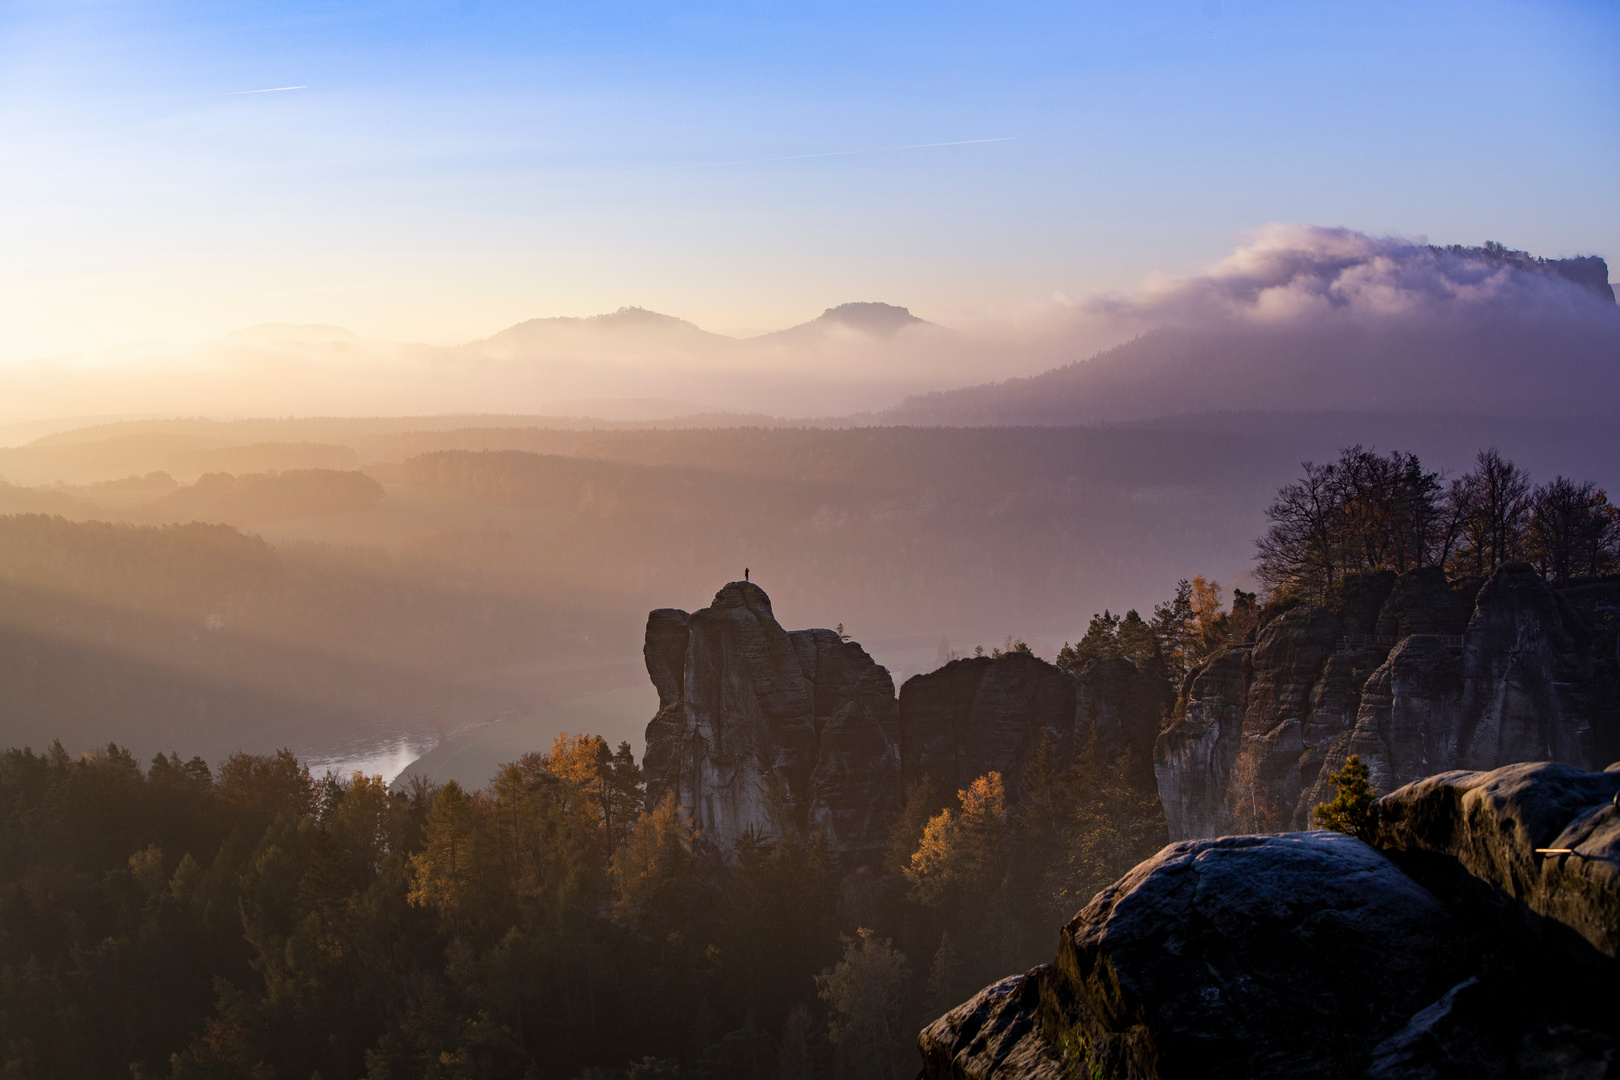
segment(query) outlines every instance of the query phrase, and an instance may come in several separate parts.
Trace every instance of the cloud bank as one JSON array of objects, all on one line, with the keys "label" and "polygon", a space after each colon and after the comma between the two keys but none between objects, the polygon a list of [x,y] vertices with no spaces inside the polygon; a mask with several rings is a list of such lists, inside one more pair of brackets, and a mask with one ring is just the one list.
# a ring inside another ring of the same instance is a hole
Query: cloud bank
[{"label": "cloud bank", "polygon": [[[1048,353],[1070,350],[1070,362],[1043,374],[911,399],[885,416],[912,423],[1065,423],[1232,409],[1356,409],[1507,415],[1584,415],[1607,411],[1620,393],[1620,318],[1602,259],[1543,260],[1497,246],[1442,249],[1411,240],[1371,237],[1348,229],[1272,225],[1231,256],[1190,278],[1157,283],[1132,295],[1095,298],[1052,314],[1040,347]],[[1088,356],[1096,341],[1133,339]]]},{"label": "cloud bank", "polygon": [[1095,304],[1100,311],[1172,325],[1197,325],[1215,321],[1261,324],[1316,319],[1373,320],[1397,317],[1447,317],[1508,308],[1545,317],[1580,318],[1591,310],[1587,299],[1596,297],[1595,280],[1607,287],[1606,270],[1596,258],[1544,261],[1493,244],[1477,248],[1441,248],[1405,239],[1372,237],[1352,230],[1306,226],[1273,225],[1259,231],[1254,240],[1200,275],[1147,291],[1138,298]]}]

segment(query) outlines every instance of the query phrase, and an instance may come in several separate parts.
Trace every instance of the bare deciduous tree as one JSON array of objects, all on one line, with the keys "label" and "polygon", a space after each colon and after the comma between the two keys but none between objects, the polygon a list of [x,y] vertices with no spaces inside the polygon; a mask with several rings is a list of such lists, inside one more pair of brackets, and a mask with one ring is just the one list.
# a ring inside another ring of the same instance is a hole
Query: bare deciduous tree
[{"label": "bare deciduous tree", "polygon": [[1442,508],[1440,474],[1425,471],[1415,454],[1396,452],[1384,456],[1358,445],[1343,449],[1338,460],[1321,466],[1306,461],[1302,479],[1281,489],[1267,513],[1272,524],[1257,542],[1260,578],[1271,588],[1288,587],[1314,597],[1324,597],[1346,574],[1379,569],[1406,570],[1431,563],[1445,535],[1446,516]]},{"label": "bare deciduous tree", "polygon": [[1558,475],[1554,480],[1535,489],[1530,502],[1525,542],[1527,552],[1543,575],[1561,583],[1580,576],[1594,576],[1606,572],[1615,562],[1617,544],[1620,540],[1620,511],[1610,504],[1605,492],[1590,481],[1579,483]]},{"label": "bare deciduous tree", "polygon": [[1531,486],[1529,474],[1507,459],[1493,446],[1477,454],[1475,468],[1452,486],[1451,497],[1459,509],[1463,546],[1453,555],[1457,569],[1470,569],[1479,574],[1491,573],[1504,564],[1522,557],[1525,525],[1530,505]]}]

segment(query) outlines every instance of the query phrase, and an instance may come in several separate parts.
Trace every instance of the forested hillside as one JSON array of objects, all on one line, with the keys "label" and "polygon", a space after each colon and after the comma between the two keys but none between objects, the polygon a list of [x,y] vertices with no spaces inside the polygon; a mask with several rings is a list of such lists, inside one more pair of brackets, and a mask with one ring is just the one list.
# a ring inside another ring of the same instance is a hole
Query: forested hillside
[{"label": "forested hillside", "polygon": [[[1446,484],[1416,456],[1350,448],[1278,493],[1261,550],[1269,600],[1194,576],[1148,613],[1100,611],[1049,667],[1018,641],[908,683],[899,716],[949,740],[959,717],[1012,718],[1028,727],[1073,679],[1047,730],[1001,769],[974,767],[942,784],[913,753],[875,846],[844,850],[784,798],[758,804],[761,823],[725,836],[700,830],[663,775],[653,797],[631,746],[565,733],[479,784],[413,782],[391,792],[380,776],[313,774],[291,753],[138,760],[118,744],[76,757],[57,743],[0,756],[0,1066],[19,1076],[252,1077],[303,1076],[726,1080],[908,1075],[913,1032],[979,987],[1049,956],[1057,928],[1095,893],[1166,842],[1167,814],[1137,746],[1157,726],[1162,746],[1219,687],[1224,664],[1244,664],[1298,614],[1342,619],[1360,649],[1378,645],[1382,615],[1356,607],[1375,577],[1388,597],[1427,574],[1471,597],[1475,570],[1548,588],[1519,558],[1534,558],[1570,597],[1552,606],[1584,635],[1566,647],[1603,653],[1571,698],[1592,731],[1612,732],[1612,588],[1591,577],[1620,565],[1620,517],[1597,486],[1557,476],[1537,485],[1494,449]],[[331,702],[404,701],[433,691],[420,677],[434,657],[476,670],[488,641],[443,616],[465,610],[450,584],[437,592],[401,587],[386,567],[333,562],[331,552],[278,547],[222,526],[134,527],[25,516],[0,520],[10,618],[45,641],[77,619],[81,643],[101,635],[132,655],[162,627],[201,648],[197,677],[224,669],[237,689],[273,686],[266,658],[303,646],[330,654]],[[494,504],[571,504],[573,528],[618,513],[611,492],[674,508],[715,479],[705,469],[646,467],[513,452],[446,452],[407,463],[415,484],[452,487]],[[500,637],[514,649],[546,646],[544,631],[510,621]],[[861,651],[834,631],[808,631],[833,650]],[[416,659],[421,670],[389,665],[374,651]],[[846,791],[863,759],[822,790]],[[972,764],[954,750],[934,759],[957,771]],[[807,483],[770,486],[775,497],[800,497]],[[302,702],[289,703],[300,716],[342,718]],[[958,702],[951,687],[1002,687]],[[486,618],[516,618],[519,608],[484,607]],[[1143,732],[1118,727],[1127,714],[1147,721]],[[149,716],[176,721],[155,698]]]},{"label": "forested hillside", "polygon": [[919,790],[894,828],[888,868],[838,866],[816,834],[747,837],[725,852],[703,842],[672,802],[643,810],[639,770],[628,751],[587,736],[567,736],[507,767],[481,792],[422,785],[391,794],[377,778],[313,777],[289,755],[231,757],[218,768],[161,754],[144,768],[117,746],[84,757],[10,750],[0,766],[0,1068],[22,1077],[337,1077],[737,1078],[907,1075],[915,1067],[910,1037],[924,1021],[988,978],[1049,952],[1055,925],[1074,904],[1163,842],[1158,807],[1091,758],[1033,777],[1023,809],[1007,806],[998,774],[982,778],[933,815],[934,791]]}]

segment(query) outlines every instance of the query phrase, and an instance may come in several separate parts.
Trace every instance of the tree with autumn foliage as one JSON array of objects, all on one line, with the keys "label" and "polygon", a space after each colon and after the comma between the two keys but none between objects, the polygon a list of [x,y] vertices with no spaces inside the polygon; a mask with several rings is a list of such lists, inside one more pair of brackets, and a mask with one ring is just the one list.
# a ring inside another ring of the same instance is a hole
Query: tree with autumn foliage
[{"label": "tree with autumn foliage", "polygon": [[957,808],[946,807],[930,818],[904,872],[913,899],[934,912],[942,930],[932,980],[936,986],[957,987],[982,982],[1011,961],[1016,951],[1011,917],[1010,864],[1013,855],[1012,834],[1002,774],[993,771],[979,777],[957,793]]},{"label": "tree with autumn foliage", "polygon": [[636,822],[627,841],[614,855],[611,865],[611,875],[616,894],[614,913],[633,924],[655,919],[672,906],[677,894],[685,890],[692,877],[695,863],[696,833],[685,812],[670,791],[662,800]]},{"label": "tree with autumn foliage", "polygon": [[480,814],[479,800],[452,780],[439,791],[428,817],[424,849],[410,858],[412,882],[408,897],[414,905],[435,909],[459,932],[462,914],[472,907],[476,889],[476,877],[481,847],[486,847],[484,830],[479,829],[475,820]]}]

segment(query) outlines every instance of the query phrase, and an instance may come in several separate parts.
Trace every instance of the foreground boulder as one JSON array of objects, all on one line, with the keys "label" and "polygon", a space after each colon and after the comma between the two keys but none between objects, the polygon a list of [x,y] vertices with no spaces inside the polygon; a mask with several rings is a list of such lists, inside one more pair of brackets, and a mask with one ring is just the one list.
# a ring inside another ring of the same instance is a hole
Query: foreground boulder
[{"label": "foreground boulder", "polygon": [[1488,772],[1449,772],[1409,785],[1380,800],[1376,843],[1418,873],[1471,880],[1497,893],[1519,924],[1516,930],[1536,938],[1540,946],[1577,959],[1588,954],[1571,936],[1610,960],[1620,958],[1620,778],[1620,764],[1603,773],[1590,773],[1565,765],[1545,762],[1515,765]]},{"label": "foreground boulder", "polygon": [[[1100,894],[1063,929],[1055,962],[993,985],[921,1032],[924,1078],[1241,1078],[1327,1076],[1397,1078],[1611,1076],[1620,993],[1620,966],[1614,959],[1620,897],[1619,771],[1595,773],[1544,763],[1430,778],[1380,800],[1378,846],[1326,831],[1173,843]],[[1569,847],[1576,855],[1537,854],[1537,848]]]}]

